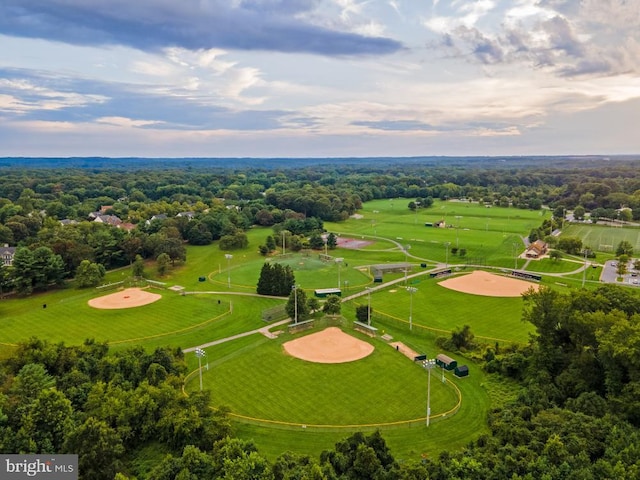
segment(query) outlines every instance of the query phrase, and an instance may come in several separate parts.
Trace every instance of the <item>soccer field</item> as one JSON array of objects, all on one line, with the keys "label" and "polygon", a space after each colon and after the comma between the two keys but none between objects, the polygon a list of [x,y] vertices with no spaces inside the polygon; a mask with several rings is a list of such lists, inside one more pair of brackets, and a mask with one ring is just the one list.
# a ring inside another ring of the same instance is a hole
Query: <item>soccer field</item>
[{"label": "soccer field", "polygon": [[603,225],[583,224],[570,224],[565,226],[562,235],[577,237],[583,240],[583,244],[597,251],[609,253],[614,253],[617,247],[621,241],[628,241],[633,247],[635,252],[640,252],[640,227],[615,227]]}]

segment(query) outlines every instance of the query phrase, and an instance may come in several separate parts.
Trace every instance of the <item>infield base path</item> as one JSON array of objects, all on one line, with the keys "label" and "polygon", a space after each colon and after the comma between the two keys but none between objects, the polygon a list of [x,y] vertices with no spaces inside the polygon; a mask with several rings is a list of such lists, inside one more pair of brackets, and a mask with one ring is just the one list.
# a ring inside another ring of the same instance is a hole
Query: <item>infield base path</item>
[{"label": "infield base path", "polygon": [[160,294],[151,293],[140,288],[129,288],[117,292],[92,299],[88,301],[89,306],[100,309],[120,309],[136,307],[146,305],[154,302],[158,300],[162,297]]},{"label": "infield base path", "polygon": [[317,363],[343,363],[355,361],[364,358],[372,353],[374,349],[372,345],[343,332],[340,328],[334,327],[330,327],[318,332],[285,343],[283,346],[286,352],[292,356],[304,360]]},{"label": "infield base path", "polygon": [[485,296],[506,297],[516,297],[520,296],[531,288],[538,291],[539,285],[528,281],[497,275],[484,271],[473,271],[472,273],[451,278],[440,282],[439,285],[449,289],[465,293]]}]

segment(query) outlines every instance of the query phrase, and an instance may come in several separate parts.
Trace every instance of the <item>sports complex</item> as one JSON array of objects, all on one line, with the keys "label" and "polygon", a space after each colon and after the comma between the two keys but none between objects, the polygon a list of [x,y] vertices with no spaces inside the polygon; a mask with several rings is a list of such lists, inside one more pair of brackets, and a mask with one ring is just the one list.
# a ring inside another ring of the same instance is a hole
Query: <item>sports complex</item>
[{"label": "sports complex", "polygon": [[[498,345],[527,342],[532,327],[522,322],[522,293],[543,285],[564,290],[597,283],[600,266],[587,266],[578,258],[558,262],[525,260],[523,237],[549,213],[439,201],[431,208],[417,213],[406,209],[405,200],[371,202],[365,205],[359,217],[324,227],[340,236],[337,249],[326,252],[306,251],[261,257],[255,249],[271,231],[263,228],[249,231],[250,247],[230,255],[214,246],[188,248],[186,264],[160,279],[149,273],[149,281],[131,282],[129,269],[109,272],[106,284],[98,289],[68,289],[31,297],[0,302],[0,352],[10,352],[18,342],[36,336],[53,342],[80,343],[88,338],[108,342],[112,350],[137,345],[150,349],[167,345],[183,348],[191,371],[184,384],[185,395],[202,387],[210,391],[212,407],[228,407],[237,435],[254,441],[266,455],[276,456],[286,450],[316,454],[353,431],[380,429],[397,458],[419,455],[434,455],[443,450],[460,447],[484,432],[486,413],[493,403],[514,396],[513,386],[483,373],[471,359],[457,352],[444,352],[436,346],[436,337],[449,336],[451,331],[469,324],[478,341]],[[255,295],[255,287],[264,261],[287,263],[294,271],[297,285],[311,297],[317,289],[340,288],[343,300],[341,315],[332,317],[318,315],[303,328],[289,329],[290,321],[276,315],[265,320],[265,312],[280,312],[287,299]],[[443,368],[425,369],[422,360],[434,358],[443,353],[468,366],[470,375],[462,378]],[[371,330],[354,328],[356,306],[371,305]],[[405,269],[388,269],[378,283],[372,273],[376,265],[405,265]],[[532,281],[512,275],[513,271],[536,273],[542,280]],[[446,228],[428,227],[443,218],[451,225]]]}]

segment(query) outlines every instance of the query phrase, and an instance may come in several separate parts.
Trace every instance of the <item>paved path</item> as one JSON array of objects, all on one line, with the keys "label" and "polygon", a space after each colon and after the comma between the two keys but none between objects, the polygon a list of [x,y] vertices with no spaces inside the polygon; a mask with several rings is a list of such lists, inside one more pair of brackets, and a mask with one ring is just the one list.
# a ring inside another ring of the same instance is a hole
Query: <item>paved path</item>
[{"label": "paved path", "polygon": [[265,326],[260,328],[224,338],[202,344],[198,346],[183,349],[183,352],[187,353],[195,351],[198,348],[205,348],[213,346],[244,337],[256,334],[262,334],[269,338],[276,338],[270,331],[272,328],[290,323],[292,319],[286,319]]}]

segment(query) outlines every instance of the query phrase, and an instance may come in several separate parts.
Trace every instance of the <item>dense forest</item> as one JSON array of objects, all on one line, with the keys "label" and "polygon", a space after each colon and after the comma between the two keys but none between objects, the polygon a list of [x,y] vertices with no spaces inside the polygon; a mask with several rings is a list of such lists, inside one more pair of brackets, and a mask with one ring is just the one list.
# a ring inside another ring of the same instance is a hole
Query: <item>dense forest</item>
[{"label": "dense forest", "polygon": [[[640,178],[635,159],[555,159],[544,157],[527,159],[444,159],[339,162],[303,160],[289,162],[296,167],[284,168],[281,160],[255,162],[260,166],[243,169],[230,169],[200,159],[185,169],[170,161],[140,162],[141,167],[125,170],[119,161],[59,160],[48,163],[68,168],[45,168],[35,161],[24,163],[41,166],[28,168],[6,159],[0,180],[0,245],[20,247],[12,279],[7,272],[0,272],[0,288],[26,294],[57,284],[76,275],[83,261],[109,269],[132,263],[137,257],[157,259],[161,255],[172,263],[185,261],[184,244],[207,245],[215,241],[223,251],[245,248],[248,242],[245,232],[254,225],[271,227],[277,237],[283,233],[287,249],[294,251],[310,247],[309,236],[323,231],[323,221],[341,221],[353,214],[368,200],[384,198],[405,198],[409,208],[425,208],[434,199],[464,198],[504,208],[540,209],[543,205],[553,209],[556,219],[571,209],[579,219],[588,214],[593,221],[604,219],[625,222],[640,220]],[[554,224],[546,224],[532,233],[531,240],[549,233]],[[269,250],[268,245],[256,246],[266,254]]]},{"label": "dense forest", "polygon": [[[235,438],[226,411],[210,409],[207,392],[184,396],[181,389],[187,372],[182,351],[164,347],[149,352],[139,348],[111,352],[107,345],[90,340],[74,347],[35,339],[20,345],[14,355],[0,361],[0,451],[7,453],[79,453],[82,478],[95,479],[461,479],[639,479],[640,475],[640,300],[636,292],[611,285],[563,294],[546,288],[525,295],[523,320],[536,327],[529,344],[521,346],[451,344],[463,348],[490,374],[509,378],[518,384],[518,397],[495,406],[488,416],[489,432],[460,451],[445,451],[437,457],[398,462],[392,457],[381,433],[353,434],[316,458],[287,452],[269,462],[252,443]],[[151,258],[163,264],[186,261],[185,244],[202,245],[215,244],[224,251],[247,247],[246,231],[256,225],[272,228],[271,239],[254,249],[267,252],[280,237],[293,250],[316,246],[325,221],[344,221],[370,199],[402,198],[409,209],[429,205],[429,199],[466,198],[501,208],[552,209],[556,218],[569,209],[597,221],[640,222],[640,171],[637,159],[541,159],[423,159],[360,161],[277,161],[223,168],[195,159],[179,166],[168,160],[135,164],[105,159],[70,159],[68,163],[0,161],[0,244],[16,247],[13,267],[0,267],[0,293],[13,292],[23,295],[64,285],[71,277],[87,286],[98,284],[105,270]],[[163,461],[151,466],[140,460],[146,447],[163,453]],[[546,220],[531,238],[549,234],[555,220]]]}]

